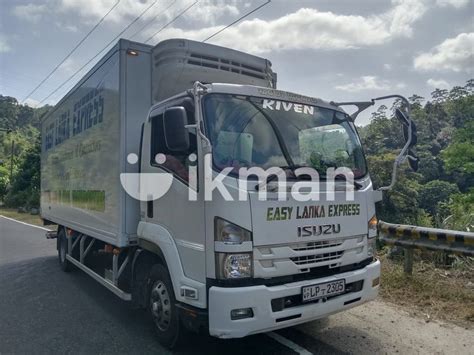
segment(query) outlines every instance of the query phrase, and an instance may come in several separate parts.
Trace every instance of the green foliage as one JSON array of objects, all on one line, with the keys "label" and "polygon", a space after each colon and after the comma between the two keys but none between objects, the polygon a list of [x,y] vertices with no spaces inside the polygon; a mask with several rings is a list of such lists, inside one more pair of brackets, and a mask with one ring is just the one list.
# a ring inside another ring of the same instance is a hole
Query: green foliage
[{"label": "green foliage", "polygon": [[471,121],[466,122],[465,128],[459,128],[454,135],[452,142],[442,153],[442,157],[444,161],[446,170],[449,172],[456,171],[468,174],[474,174],[474,121],[471,116]]},{"label": "green foliage", "polygon": [[[435,90],[431,95],[431,99],[424,104],[424,98],[414,95],[409,98],[411,105],[411,115],[418,128],[418,143],[415,147],[420,158],[420,166],[416,174],[406,169],[399,172],[397,185],[385,194],[382,204],[377,207],[379,218],[389,222],[442,227],[445,220],[447,227],[463,230],[472,229],[474,217],[474,93],[474,80],[470,79],[464,87],[455,87],[450,90]],[[390,116],[386,107],[382,106],[373,116],[371,123],[364,127],[359,127],[359,132],[366,152],[369,169],[375,187],[389,185],[394,160],[404,143],[399,123]],[[390,111],[398,106],[401,102],[395,102]]]},{"label": "green foliage", "polygon": [[449,211],[449,215],[443,222],[443,227],[458,230],[464,230],[472,232],[474,231],[474,187],[467,192],[468,193],[462,194],[456,194],[451,196],[451,200],[445,205]]},{"label": "green foliage", "polygon": [[421,186],[419,193],[419,206],[427,211],[432,215],[436,215],[439,208],[439,204],[443,202],[447,202],[452,194],[459,193],[458,185],[445,181],[437,180],[433,180]]},{"label": "green foliage", "polygon": [[19,166],[18,173],[14,176],[14,180],[5,198],[5,203],[7,207],[14,207],[23,206],[27,208],[39,208],[40,184],[40,163],[41,143],[38,136],[34,144],[25,154],[24,158]]},{"label": "green foliage", "polygon": [[[39,207],[39,195],[40,153],[39,138],[40,134],[39,129],[41,117],[49,110],[50,106],[46,106],[38,109],[34,109],[28,106],[19,104],[15,98],[0,95],[0,128],[10,130],[10,132],[0,132],[0,201],[4,201],[8,205],[14,207]],[[13,162],[13,178],[10,182],[10,169]]]},{"label": "green foliage", "polygon": [[8,169],[3,166],[0,165],[0,200],[3,200],[7,192],[7,189],[9,185],[9,173]]}]

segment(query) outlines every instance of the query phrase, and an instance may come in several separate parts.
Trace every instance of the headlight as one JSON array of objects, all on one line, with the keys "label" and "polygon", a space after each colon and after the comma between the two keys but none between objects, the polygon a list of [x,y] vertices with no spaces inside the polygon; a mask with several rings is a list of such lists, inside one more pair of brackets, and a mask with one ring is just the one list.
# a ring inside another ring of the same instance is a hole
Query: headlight
[{"label": "headlight", "polygon": [[247,278],[252,277],[252,253],[216,253],[216,274],[219,279],[234,279]]},{"label": "headlight", "polygon": [[226,244],[241,244],[245,241],[251,241],[252,239],[251,232],[243,228],[225,220],[217,217],[215,219],[215,241],[220,241]]}]

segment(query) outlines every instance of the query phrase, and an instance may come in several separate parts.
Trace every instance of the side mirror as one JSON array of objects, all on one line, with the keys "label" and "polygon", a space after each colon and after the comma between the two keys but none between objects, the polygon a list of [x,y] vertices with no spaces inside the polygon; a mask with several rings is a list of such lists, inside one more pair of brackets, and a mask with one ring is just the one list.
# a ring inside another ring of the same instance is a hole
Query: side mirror
[{"label": "side mirror", "polygon": [[410,149],[409,149],[407,157],[408,159],[408,163],[412,171],[417,172],[419,167],[419,157]]},{"label": "side mirror", "polygon": [[[398,107],[395,111],[395,117],[402,123],[403,133],[404,138],[406,142],[409,140],[409,129],[410,121],[406,114],[401,110]],[[412,120],[411,123],[411,141],[409,147],[412,147],[416,145],[417,141],[417,128],[414,122]]]},{"label": "side mirror", "polygon": [[188,123],[186,111],[183,107],[170,107],[164,111],[163,125],[166,147],[173,152],[185,152],[189,149],[190,145],[189,137],[189,133],[186,127],[185,127]]}]

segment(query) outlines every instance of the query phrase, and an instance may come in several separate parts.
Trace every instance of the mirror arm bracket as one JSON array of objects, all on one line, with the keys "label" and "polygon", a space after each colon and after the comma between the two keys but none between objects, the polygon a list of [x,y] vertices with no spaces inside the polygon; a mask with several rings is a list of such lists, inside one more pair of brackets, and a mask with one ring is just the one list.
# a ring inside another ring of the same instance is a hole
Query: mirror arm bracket
[{"label": "mirror arm bracket", "polygon": [[354,122],[357,117],[359,114],[375,104],[375,100],[373,98],[371,101],[351,102],[330,102],[331,105],[338,106],[355,106],[357,107],[357,111],[350,115],[352,121]]}]

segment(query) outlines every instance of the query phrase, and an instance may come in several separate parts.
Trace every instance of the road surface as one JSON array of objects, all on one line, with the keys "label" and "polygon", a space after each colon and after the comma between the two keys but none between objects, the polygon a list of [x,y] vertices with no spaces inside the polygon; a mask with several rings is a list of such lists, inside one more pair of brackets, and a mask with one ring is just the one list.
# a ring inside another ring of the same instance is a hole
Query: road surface
[{"label": "road surface", "polygon": [[[144,312],[131,310],[128,305],[79,270],[64,274],[58,267],[54,240],[46,240],[42,229],[0,217],[0,353],[118,353],[170,353],[157,343],[152,325]],[[423,320],[414,318],[402,310],[381,301],[376,301],[330,317],[301,326],[264,335],[258,335],[242,339],[224,341],[205,336],[190,336],[189,340],[179,353],[224,354],[387,354],[472,354],[474,347],[474,332],[450,324],[433,322],[427,323]]]}]

